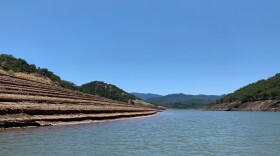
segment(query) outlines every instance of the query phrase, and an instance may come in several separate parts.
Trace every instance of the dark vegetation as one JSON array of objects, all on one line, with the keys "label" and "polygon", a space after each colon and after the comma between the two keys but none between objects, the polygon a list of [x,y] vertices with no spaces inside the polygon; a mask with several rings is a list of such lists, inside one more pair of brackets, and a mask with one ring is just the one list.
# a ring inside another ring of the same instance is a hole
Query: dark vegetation
[{"label": "dark vegetation", "polygon": [[123,90],[119,88],[114,85],[113,85],[98,81],[95,81],[88,83],[81,86],[81,87],[83,90],[85,92],[96,95],[103,97],[106,97],[111,99],[120,101],[124,102],[128,102],[131,100],[140,99],[135,96],[126,92]]},{"label": "dark vegetation", "polygon": [[213,105],[214,103],[214,101],[205,100],[199,99],[192,99],[194,100],[189,100],[173,102],[169,101],[158,101],[150,102],[153,104],[157,106],[163,106],[168,108],[183,109],[196,109],[205,108]]},{"label": "dark vegetation", "polygon": [[238,101],[243,103],[251,101],[270,100],[276,100],[280,99],[280,74],[276,74],[276,75],[266,80],[261,80],[255,83],[250,84],[238,90],[233,93],[227,95],[221,99],[216,102],[220,103],[226,103],[231,102]]},{"label": "dark vegetation", "polygon": [[18,72],[30,74],[35,74],[50,79],[54,85],[58,85],[65,88],[74,90],[78,90],[87,93],[107,98],[124,102],[127,102],[138,98],[124,91],[113,85],[107,84],[103,82],[100,82],[96,81],[79,86],[71,82],[64,80],[63,80],[57,75],[45,68],[36,67],[36,65],[27,63],[28,62],[23,59],[19,58],[15,58],[14,56],[5,54],[1,54],[0,57],[0,69],[2,69],[6,71],[14,72]]},{"label": "dark vegetation", "polygon": [[166,101],[170,101],[172,102],[183,101],[197,99],[213,101],[215,101],[221,98],[223,95],[222,96],[212,95],[188,95],[180,93],[181,94],[170,94],[165,96],[152,98],[147,99],[147,101],[161,101],[159,100],[164,101],[162,100]]}]

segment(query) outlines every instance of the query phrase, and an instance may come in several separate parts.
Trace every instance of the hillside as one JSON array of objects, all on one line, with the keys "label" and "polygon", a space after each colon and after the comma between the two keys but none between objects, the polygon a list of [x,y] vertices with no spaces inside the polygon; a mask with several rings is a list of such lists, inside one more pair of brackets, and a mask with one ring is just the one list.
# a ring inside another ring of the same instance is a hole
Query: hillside
[{"label": "hillside", "polygon": [[63,80],[57,75],[45,68],[40,68],[33,64],[29,64],[28,62],[23,59],[19,58],[15,58],[14,56],[5,54],[0,54],[0,73],[12,76],[14,76],[43,83],[55,86],[59,86],[65,88],[73,90],[80,91],[91,94],[119,101],[128,103],[133,105],[133,101],[140,105],[142,104],[146,106],[146,103],[142,101],[138,98],[132,95],[113,85],[102,82],[95,81],[79,86],[69,81]]},{"label": "hillside", "polygon": [[243,102],[241,103],[252,101],[267,100],[271,100],[280,99],[280,74],[276,74],[276,75],[266,80],[261,80],[255,83],[253,83],[241,88],[233,93],[229,94],[217,102],[220,103],[231,102],[238,101]]},{"label": "hillside", "polygon": [[155,97],[149,98],[144,101],[146,101],[155,105],[169,108],[184,109],[198,109],[208,107],[214,104],[216,100],[220,99],[223,96],[209,95],[195,95],[177,94],[168,94],[170,95]]},{"label": "hillside", "polygon": [[28,79],[36,81],[43,83],[60,86],[66,88],[75,90],[79,90],[79,86],[78,88],[74,83],[64,80],[63,80],[57,75],[45,68],[41,68],[36,66],[37,65],[26,63],[28,62],[23,59],[19,58],[15,58],[14,56],[6,54],[1,54],[0,57],[0,67],[1,73],[4,73],[10,75]]},{"label": "hillside", "polygon": [[130,105],[125,103],[104,98],[60,87],[24,79],[3,74],[0,74],[0,128],[35,126],[54,125],[58,122],[81,121],[89,121],[111,119],[140,116],[149,115],[157,113],[157,110],[145,107]]},{"label": "hillside", "polygon": [[94,81],[80,86],[83,91],[90,94],[97,95],[103,97],[128,103],[133,104],[133,100],[140,100],[137,97],[131,94],[130,94],[119,88],[114,85],[99,81]]},{"label": "hillside", "polygon": [[133,93],[129,93],[143,100],[147,100],[151,98],[155,98],[162,97],[162,95],[147,93],[141,93],[131,92]]},{"label": "hillside", "polygon": [[215,110],[238,110],[259,111],[280,111],[280,74],[276,74],[275,76],[271,77],[266,80],[261,80],[254,83],[248,85],[239,89],[233,93],[227,95],[220,100],[218,100],[216,105],[208,109]]}]

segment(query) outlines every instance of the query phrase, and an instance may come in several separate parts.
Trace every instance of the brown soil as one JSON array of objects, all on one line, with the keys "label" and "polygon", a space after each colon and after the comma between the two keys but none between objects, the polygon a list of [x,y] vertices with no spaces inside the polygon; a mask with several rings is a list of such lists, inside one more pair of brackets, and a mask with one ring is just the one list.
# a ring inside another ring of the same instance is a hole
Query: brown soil
[{"label": "brown soil", "polygon": [[236,101],[237,102],[227,103],[217,104],[207,109],[210,110],[227,111],[265,111],[280,112],[280,100],[264,100],[262,101],[254,101],[243,103]]},{"label": "brown soil", "polygon": [[45,84],[37,82],[3,74],[0,74],[0,128],[35,126],[43,126],[39,123],[48,122],[57,122],[64,121],[62,122],[92,120],[104,120],[122,118],[151,115],[159,111],[155,109],[137,105],[128,105],[128,104],[88,94],[59,87]]}]

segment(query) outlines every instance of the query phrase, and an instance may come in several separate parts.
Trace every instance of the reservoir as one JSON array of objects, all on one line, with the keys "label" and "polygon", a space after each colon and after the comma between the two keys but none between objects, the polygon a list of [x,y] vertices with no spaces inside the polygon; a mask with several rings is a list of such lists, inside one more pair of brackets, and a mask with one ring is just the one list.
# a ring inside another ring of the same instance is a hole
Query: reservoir
[{"label": "reservoir", "polygon": [[58,156],[62,155],[79,156],[108,156],[112,155],[117,156],[132,156],[130,155],[142,156],[187,155],[278,155],[280,151],[280,113],[272,112],[228,112],[177,110],[168,110],[152,116],[128,119],[94,123],[71,125],[64,125],[49,127],[41,127],[14,129],[0,129],[0,155],[13,155],[23,156],[36,155],[45,156],[54,155]]}]

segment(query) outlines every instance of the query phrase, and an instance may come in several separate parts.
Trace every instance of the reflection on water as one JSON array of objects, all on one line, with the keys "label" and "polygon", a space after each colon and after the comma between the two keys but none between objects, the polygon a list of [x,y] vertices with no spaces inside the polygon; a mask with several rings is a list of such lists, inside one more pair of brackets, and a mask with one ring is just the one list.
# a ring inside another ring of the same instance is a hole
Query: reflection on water
[{"label": "reflection on water", "polygon": [[175,110],[169,110],[150,117],[132,119],[90,124],[33,128],[18,129],[0,130],[0,155],[17,155],[21,156],[38,155],[79,155],[117,155],[121,156],[126,155],[141,155],[145,156],[150,155],[248,155],[278,155],[280,151],[280,113],[264,112],[213,112],[197,111]]}]

